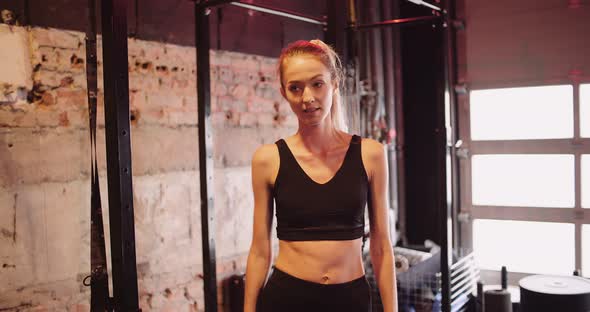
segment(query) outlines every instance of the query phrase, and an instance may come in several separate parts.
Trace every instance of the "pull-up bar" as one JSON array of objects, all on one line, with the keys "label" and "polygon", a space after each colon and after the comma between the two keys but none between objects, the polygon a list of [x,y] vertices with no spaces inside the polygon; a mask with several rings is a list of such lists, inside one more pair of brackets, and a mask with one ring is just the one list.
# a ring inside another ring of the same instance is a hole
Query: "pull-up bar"
[{"label": "pull-up bar", "polygon": [[421,0],[406,0],[408,1],[418,5],[424,6],[438,11],[440,11],[442,10],[438,7]]},{"label": "pull-up bar", "polygon": [[199,6],[207,8],[224,4],[228,4],[248,9],[270,14],[289,18],[309,23],[321,25],[326,26],[327,24],[324,18],[319,18],[287,10],[266,5],[239,2],[235,1],[227,0],[211,0],[209,1],[205,1],[199,4]]},{"label": "pull-up bar", "polygon": [[404,25],[415,24],[432,21],[438,20],[442,17],[432,15],[434,16],[426,16],[416,17],[397,19],[388,20],[380,22],[368,24],[352,25],[351,28],[358,30],[377,27],[393,26],[397,25],[399,26]]},{"label": "pull-up bar", "polygon": [[[226,0],[210,0],[201,2],[198,6],[202,8],[208,8],[225,4],[228,4],[252,10],[289,18],[309,23],[326,26],[327,24],[325,18],[319,18],[283,9],[265,5]],[[420,17],[416,17],[400,19],[389,20],[371,24],[358,25],[351,27],[354,29],[359,29],[407,24],[412,24],[430,21],[438,19],[440,18],[437,16],[424,16]],[[409,2],[430,8],[437,11],[442,11],[440,8],[422,0],[406,0]]]}]

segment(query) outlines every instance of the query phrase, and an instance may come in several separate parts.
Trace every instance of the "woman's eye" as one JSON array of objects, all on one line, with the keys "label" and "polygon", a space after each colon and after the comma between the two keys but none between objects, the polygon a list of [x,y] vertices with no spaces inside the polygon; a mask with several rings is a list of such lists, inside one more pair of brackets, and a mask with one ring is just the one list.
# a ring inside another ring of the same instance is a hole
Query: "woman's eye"
[{"label": "woman's eye", "polygon": [[298,86],[293,86],[295,85],[291,86],[290,85],[289,90],[292,92],[296,92],[300,89],[299,88]]},{"label": "woman's eye", "polygon": [[323,86],[325,84],[322,82],[315,82],[314,85],[314,87],[318,88]]}]

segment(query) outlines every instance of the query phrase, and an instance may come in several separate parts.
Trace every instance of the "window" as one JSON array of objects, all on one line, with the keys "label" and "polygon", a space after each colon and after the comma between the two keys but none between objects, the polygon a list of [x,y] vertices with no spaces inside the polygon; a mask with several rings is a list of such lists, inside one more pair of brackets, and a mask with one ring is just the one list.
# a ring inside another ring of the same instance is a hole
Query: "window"
[{"label": "window", "polygon": [[[473,249],[481,269],[495,271],[506,265],[509,271],[527,274],[560,274],[571,275],[574,270],[581,268],[585,276],[590,276],[590,213],[579,213],[590,206],[590,84],[578,85],[561,85],[475,90],[469,93],[469,110],[459,110],[460,137],[465,143],[468,157],[460,161],[461,181],[461,211],[470,214],[472,222],[459,223],[462,233],[471,235],[472,240],[466,239],[462,246]],[[576,245],[582,248],[578,253]]]},{"label": "window", "polygon": [[540,207],[574,207],[575,192],[574,183],[574,155],[475,155],[472,159],[472,188],[473,204],[482,205],[517,206]]},{"label": "window", "polygon": [[557,86],[512,88],[472,91],[470,96],[471,140],[506,140],[529,139],[568,138],[573,137],[573,87],[568,85],[561,85]]},{"label": "window", "polygon": [[498,270],[505,265],[509,271],[526,273],[557,274],[571,275],[575,266],[574,225],[561,223],[489,220],[481,219],[473,221],[473,240],[475,255],[481,269]]}]

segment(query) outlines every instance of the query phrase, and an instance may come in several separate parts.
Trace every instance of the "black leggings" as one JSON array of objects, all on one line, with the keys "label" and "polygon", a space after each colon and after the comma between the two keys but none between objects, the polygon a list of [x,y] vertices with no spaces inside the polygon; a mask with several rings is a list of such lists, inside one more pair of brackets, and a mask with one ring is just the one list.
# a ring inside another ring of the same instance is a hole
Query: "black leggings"
[{"label": "black leggings", "polygon": [[371,290],[365,276],[356,279],[348,282],[336,284],[323,284],[312,282],[295,277],[278,269],[273,266],[273,271],[266,284],[260,294],[257,307],[257,312],[289,312],[294,311],[301,312],[324,311],[359,312],[371,312]]}]

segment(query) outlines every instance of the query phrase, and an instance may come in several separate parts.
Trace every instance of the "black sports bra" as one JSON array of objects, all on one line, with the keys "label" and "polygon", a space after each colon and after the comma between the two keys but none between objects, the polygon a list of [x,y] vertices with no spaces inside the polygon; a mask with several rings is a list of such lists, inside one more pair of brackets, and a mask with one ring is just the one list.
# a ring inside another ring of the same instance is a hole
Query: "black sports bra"
[{"label": "black sports bra", "polygon": [[360,238],[364,233],[364,212],[367,201],[369,188],[368,178],[362,162],[361,151],[361,137],[353,135],[342,165],[331,180],[324,184],[320,184],[312,180],[304,171],[297,162],[294,156],[283,139],[277,141],[280,158],[280,165],[273,191],[276,204],[277,228],[277,235],[280,240],[297,241],[330,240],[350,240]]}]

